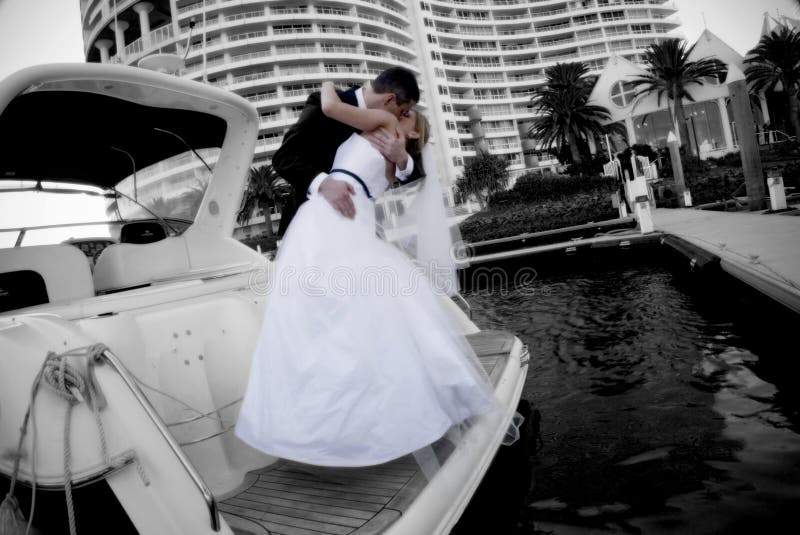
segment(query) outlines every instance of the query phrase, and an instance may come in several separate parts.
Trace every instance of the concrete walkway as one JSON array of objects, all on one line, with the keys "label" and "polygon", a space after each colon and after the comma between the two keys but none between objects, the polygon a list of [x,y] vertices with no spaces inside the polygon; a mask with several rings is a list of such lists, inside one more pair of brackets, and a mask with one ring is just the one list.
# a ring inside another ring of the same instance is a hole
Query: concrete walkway
[{"label": "concrete walkway", "polygon": [[787,215],[740,212],[733,213],[688,209],[657,209],[652,212],[655,229],[676,236],[719,257],[724,270],[794,310],[800,314],[800,217]]}]

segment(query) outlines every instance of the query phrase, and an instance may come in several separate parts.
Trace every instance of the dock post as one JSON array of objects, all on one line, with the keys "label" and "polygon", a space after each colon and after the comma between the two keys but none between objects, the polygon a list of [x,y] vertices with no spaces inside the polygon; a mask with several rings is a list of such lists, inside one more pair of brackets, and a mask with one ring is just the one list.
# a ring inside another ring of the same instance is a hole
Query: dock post
[{"label": "dock post", "polygon": [[780,171],[778,168],[774,168],[767,171],[770,201],[770,208],[772,211],[785,210],[787,207],[784,185],[782,176]]},{"label": "dock post", "polygon": [[644,175],[640,175],[635,177],[634,181],[630,184],[634,207],[633,208],[635,216],[642,234],[647,234],[654,231],[654,227],[652,219],[649,194],[646,179]]},{"label": "dock post", "polygon": [[746,188],[749,203],[749,210],[754,211],[763,209],[765,190],[763,182],[763,173],[755,128],[755,124],[745,77],[741,70],[730,64],[728,76],[728,86],[737,134],[745,180]]},{"label": "dock post", "polygon": [[689,191],[686,186],[679,149],[680,145],[674,132],[670,131],[667,138],[667,141],[676,189],[677,200],[679,208],[684,208],[691,205]]}]

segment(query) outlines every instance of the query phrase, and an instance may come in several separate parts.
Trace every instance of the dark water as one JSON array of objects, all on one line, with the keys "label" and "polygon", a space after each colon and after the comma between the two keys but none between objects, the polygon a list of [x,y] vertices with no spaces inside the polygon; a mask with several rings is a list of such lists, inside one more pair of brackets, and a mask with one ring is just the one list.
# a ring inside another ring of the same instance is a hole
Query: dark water
[{"label": "dark water", "polygon": [[703,274],[689,273],[687,262],[668,254],[661,245],[599,258],[575,258],[555,264],[503,266],[512,278],[518,268],[536,268],[539,274],[532,283],[473,290],[466,294],[479,327],[513,330],[531,348],[532,360],[523,394],[541,413],[541,447],[534,459],[534,485],[527,498],[526,509],[537,531],[559,533],[613,532],[672,533],[795,533],[800,505],[800,411],[798,363],[800,356],[799,317],[763,298],[719,271]]}]

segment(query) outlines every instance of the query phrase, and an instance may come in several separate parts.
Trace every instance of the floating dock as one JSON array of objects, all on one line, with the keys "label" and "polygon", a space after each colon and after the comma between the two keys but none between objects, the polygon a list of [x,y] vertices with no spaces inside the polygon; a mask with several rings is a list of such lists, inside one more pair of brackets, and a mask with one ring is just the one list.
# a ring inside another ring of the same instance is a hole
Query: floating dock
[{"label": "floating dock", "polygon": [[766,214],[759,212],[722,212],[688,209],[657,209],[652,212],[656,230],[675,237],[719,258],[721,268],[733,276],[800,314],[800,217],[787,214]]},{"label": "floating dock", "polygon": [[488,263],[500,262],[543,253],[572,255],[584,249],[618,247],[626,248],[637,243],[646,243],[658,241],[661,236],[654,234],[643,235],[635,228],[636,224],[632,217],[613,220],[533,233],[529,233],[503,238],[470,243],[466,247],[470,265],[475,266]]}]

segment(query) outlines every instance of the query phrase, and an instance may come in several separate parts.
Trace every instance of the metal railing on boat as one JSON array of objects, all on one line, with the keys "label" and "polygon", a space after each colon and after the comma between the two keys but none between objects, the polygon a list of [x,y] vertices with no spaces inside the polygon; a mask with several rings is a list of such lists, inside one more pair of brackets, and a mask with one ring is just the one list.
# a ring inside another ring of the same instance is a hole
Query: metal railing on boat
[{"label": "metal railing on boat", "polygon": [[137,383],[133,376],[116,356],[108,350],[102,353],[103,360],[118,373],[152,421],[180,463],[202,495],[208,507],[211,518],[211,523],[213,531],[221,531],[220,515],[215,498],[208,487],[182,450],[180,446],[170,433],[159,415]]}]

